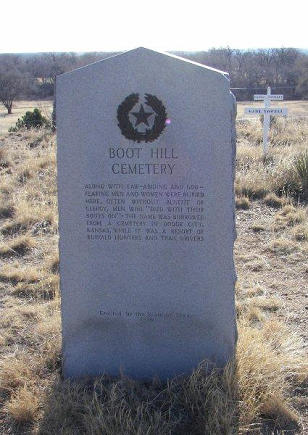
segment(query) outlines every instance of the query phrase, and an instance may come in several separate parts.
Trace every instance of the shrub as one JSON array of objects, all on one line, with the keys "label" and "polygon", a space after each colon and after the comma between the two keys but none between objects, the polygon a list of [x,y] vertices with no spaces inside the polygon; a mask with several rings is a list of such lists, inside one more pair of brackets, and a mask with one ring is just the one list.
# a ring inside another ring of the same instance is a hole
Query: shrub
[{"label": "shrub", "polygon": [[31,113],[31,111],[27,111],[26,113],[21,119],[19,118],[15,126],[16,127],[10,127],[9,132],[16,132],[21,129],[42,128],[42,127],[49,128],[50,128],[50,123],[41,113],[39,109],[35,108]]}]

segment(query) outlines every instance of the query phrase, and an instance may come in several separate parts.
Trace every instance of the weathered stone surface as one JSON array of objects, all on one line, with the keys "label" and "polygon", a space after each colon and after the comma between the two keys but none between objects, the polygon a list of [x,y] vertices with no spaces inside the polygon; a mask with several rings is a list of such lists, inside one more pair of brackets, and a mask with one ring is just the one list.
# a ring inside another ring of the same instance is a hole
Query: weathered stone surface
[{"label": "weathered stone surface", "polygon": [[137,378],[147,378],[157,375],[163,378],[191,372],[203,359],[209,359],[221,367],[233,355],[236,337],[234,302],[234,284],[233,243],[235,237],[233,183],[235,146],[234,133],[235,108],[227,76],[222,72],[169,55],[139,48],[59,76],[57,83],[58,177],[60,224],[60,272],[61,276],[64,377],[103,374],[118,375],[120,371]]}]

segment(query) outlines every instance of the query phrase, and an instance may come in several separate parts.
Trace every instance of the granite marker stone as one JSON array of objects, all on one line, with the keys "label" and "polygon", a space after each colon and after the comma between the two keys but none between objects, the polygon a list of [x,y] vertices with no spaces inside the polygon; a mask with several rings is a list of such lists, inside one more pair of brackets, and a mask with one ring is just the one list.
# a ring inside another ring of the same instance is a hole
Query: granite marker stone
[{"label": "granite marker stone", "polygon": [[190,373],[202,360],[207,359],[222,367],[234,353],[236,338],[234,295],[235,274],[233,261],[234,225],[234,198],[233,187],[235,152],[235,136],[234,131],[235,105],[226,73],[178,57],[142,48],[138,48],[62,75],[57,78],[58,189],[59,193],[60,268],[62,302],[63,372],[65,377],[106,374],[117,375],[122,372],[135,378],[168,377]]}]

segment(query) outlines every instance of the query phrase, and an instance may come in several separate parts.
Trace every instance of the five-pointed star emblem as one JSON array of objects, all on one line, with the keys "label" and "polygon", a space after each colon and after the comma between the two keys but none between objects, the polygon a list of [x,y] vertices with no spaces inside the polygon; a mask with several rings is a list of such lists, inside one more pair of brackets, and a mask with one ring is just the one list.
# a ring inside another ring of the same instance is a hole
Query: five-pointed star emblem
[{"label": "five-pointed star emblem", "polygon": [[148,117],[152,115],[154,113],[152,112],[145,112],[145,111],[142,104],[141,105],[139,112],[132,112],[132,115],[136,117],[135,127],[142,123],[147,124],[145,125],[149,126],[148,119]]}]

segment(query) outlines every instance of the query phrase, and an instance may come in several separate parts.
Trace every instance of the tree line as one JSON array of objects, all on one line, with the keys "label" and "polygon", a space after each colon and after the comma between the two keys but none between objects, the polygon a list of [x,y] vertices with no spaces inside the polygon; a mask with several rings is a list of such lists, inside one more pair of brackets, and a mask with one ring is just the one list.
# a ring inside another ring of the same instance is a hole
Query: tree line
[{"label": "tree line", "polygon": [[209,66],[228,72],[230,74],[231,86],[238,100],[249,100],[253,99],[253,94],[258,93],[269,86],[280,91],[275,93],[282,93],[286,99],[303,99],[308,98],[308,53],[294,48],[281,48],[250,50],[242,50],[227,48],[213,49],[206,52],[202,52],[194,53],[192,57],[188,52],[186,57]]},{"label": "tree line", "polygon": [[[251,100],[254,93],[260,93],[265,90],[267,86],[271,86],[275,93],[275,88],[279,89],[278,93],[283,93],[286,99],[303,99],[308,98],[308,54],[295,48],[281,48],[250,50],[240,50],[227,47],[198,52],[173,52],[175,54],[206,65],[228,72],[230,76],[231,86],[238,100]],[[41,99],[53,97],[55,80],[57,75],[105,58],[117,53],[97,52],[91,53],[48,53],[26,54],[0,54],[0,100],[11,114],[13,101],[19,98],[28,99]]]}]

